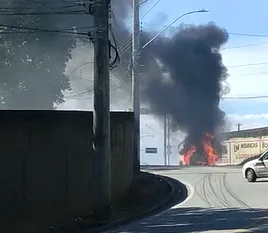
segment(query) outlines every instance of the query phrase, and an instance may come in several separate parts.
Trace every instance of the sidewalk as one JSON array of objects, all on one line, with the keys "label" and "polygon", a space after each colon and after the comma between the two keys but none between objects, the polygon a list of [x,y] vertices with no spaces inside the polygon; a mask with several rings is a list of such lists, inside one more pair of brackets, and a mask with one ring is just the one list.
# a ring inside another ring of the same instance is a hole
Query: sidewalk
[{"label": "sidewalk", "polygon": [[134,181],[133,185],[127,194],[123,198],[112,205],[112,210],[110,219],[106,222],[100,222],[96,220],[92,217],[83,218],[79,218],[72,226],[66,227],[52,228],[50,232],[57,233],[80,233],[84,232],[89,233],[95,233],[100,232],[117,227],[117,226],[128,223],[139,218],[145,217],[153,213],[160,211],[171,201],[174,194],[174,190],[171,183],[163,177],[148,173],[142,172]]}]

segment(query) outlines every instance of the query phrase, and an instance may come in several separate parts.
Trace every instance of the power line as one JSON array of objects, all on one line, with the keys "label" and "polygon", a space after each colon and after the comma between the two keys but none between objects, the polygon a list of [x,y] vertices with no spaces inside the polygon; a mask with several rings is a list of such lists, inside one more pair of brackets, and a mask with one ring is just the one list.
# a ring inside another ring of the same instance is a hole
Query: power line
[{"label": "power line", "polygon": [[[124,21],[126,23],[128,23],[133,17],[133,16],[132,14],[129,18]],[[148,10],[147,13],[144,13],[146,14],[142,17],[146,17],[144,16],[146,15],[156,6],[154,6]],[[140,3],[140,6],[144,3],[148,1],[143,1],[145,2]],[[162,0],[158,0],[158,2],[160,1]],[[155,4],[156,5],[159,3]]]},{"label": "power line", "polygon": [[141,19],[144,19],[142,18],[146,17],[146,15],[147,15],[159,4],[161,0],[158,0],[147,12],[143,15]]},{"label": "power line", "polygon": [[[42,4],[41,6],[35,5],[31,5],[33,6],[35,6],[31,8],[37,9],[41,9],[43,10],[47,8],[52,9],[63,9],[74,8],[79,6],[83,6],[83,4],[79,3],[75,4],[65,5],[54,6],[50,5],[46,5]],[[14,5],[11,7],[5,7],[1,6],[0,10],[13,10],[11,11],[16,10],[21,10],[26,9],[24,10],[29,10],[29,7],[22,6],[21,7],[21,3],[19,3],[20,6],[14,6]],[[31,1],[31,3],[33,2],[35,1]],[[8,5],[10,5],[9,3]]]},{"label": "power line", "polygon": [[268,44],[268,42],[259,42],[261,43],[247,44],[244,45],[231,47],[227,48],[229,47],[225,48],[222,48],[222,50],[229,50],[242,48],[255,46],[263,44]]},{"label": "power line", "polygon": [[[226,96],[221,98],[221,99],[226,100],[242,100],[259,99],[268,99],[268,95],[259,95],[257,96]],[[92,91],[92,89],[85,89],[87,90],[76,91],[71,94],[69,93],[71,95],[66,96],[67,99],[76,99],[75,97],[83,95]],[[84,98],[80,98],[83,99],[89,99],[86,97]]]},{"label": "power line", "polygon": [[[122,50],[123,48],[123,50],[122,54],[126,52],[126,51],[130,49],[131,44],[131,40],[132,38],[130,35],[126,40],[121,47]],[[146,16],[147,15],[159,4],[161,0],[159,0],[144,14],[141,18],[141,20],[145,18]]]},{"label": "power line", "polygon": [[[53,14],[62,15],[77,15],[90,14],[88,4],[86,4],[81,2],[67,1],[63,0],[59,1],[39,1],[33,0],[27,2],[27,1],[23,3],[20,1],[16,1],[11,4],[7,2],[0,1],[0,15],[8,16],[29,15],[49,15]],[[82,9],[77,10],[79,9],[77,8],[82,7]],[[63,10],[63,9],[68,9],[64,11]]]},{"label": "power line", "polygon": [[[49,3],[50,4],[57,5],[61,6],[63,3],[76,4],[81,4],[81,1],[79,0],[80,1],[64,0],[59,1],[51,0],[46,0],[45,2],[42,0],[27,0],[26,2],[33,4],[40,4],[41,6],[45,6]],[[14,6],[17,5],[21,5],[22,3],[21,1],[17,0],[18,1],[14,1],[13,0],[12,5],[9,0],[0,0],[0,4],[5,4],[10,6],[10,5]]]},{"label": "power line", "polygon": [[88,13],[84,10],[78,10],[74,11],[74,10],[72,11],[59,11],[51,12],[26,12],[14,13],[1,12],[0,10],[0,16],[25,16],[36,15],[40,16],[41,15],[83,15]]},{"label": "power line", "polygon": [[81,64],[72,70],[73,71],[68,72],[67,76],[68,76],[76,71],[80,68],[86,65],[91,64],[94,62],[92,61],[87,61],[89,62],[85,62]]},{"label": "power line", "polygon": [[253,66],[264,65],[268,64],[268,62],[261,62],[257,63],[252,63],[244,64],[229,66],[226,67],[230,68],[245,67],[249,66]]},{"label": "power line", "polygon": [[[27,32],[27,33],[38,32],[42,32],[59,33],[65,34],[82,35],[89,36],[89,33],[84,33],[74,32],[74,28],[69,30],[73,30],[73,31],[63,30],[60,29],[56,30],[45,29],[35,28],[31,27],[19,26],[4,24],[0,24],[0,27],[3,27],[3,29],[8,29],[6,28],[13,29],[23,30]],[[1,31],[0,34],[7,33],[20,33],[24,31],[6,31]],[[94,28],[93,26],[92,28]]]},{"label": "power line", "polygon": [[[257,43],[249,44],[244,45],[231,47],[227,48],[222,48],[222,50],[226,50],[237,49],[247,47],[255,46],[263,44],[268,44],[268,42],[261,42]],[[227,33],[231,35],[242,36],[259,37],[261,37],[268,38],[268,35],[255,34],[243,33],[234,33],[230,32],[232,33]],[[163,28],[167,26],[164,25],[154,24],[143,22],[144,24],[154,26],[163,27]],[[177,29],[179,27],[173,26],[169,28],[173,29]]]},{"label": "power line", "polygon": [[[123,43],[121,44],[120,49],[124,51],[121,51],[121,54],[124,54],[131,46],[131,44],[132,36],[128,36],[130,37],[127,37]],[[141,17],[141,20],[145,18],[160,2],[162,0],[158,0],[145,14]],[[130,20],[132,17],[131,15]],[[130,29],[129,27],[128,30]]]},{"label": "power line", "polygon": [[[113,49],[115,54],[114,60],[111,62],[110,63],[110,69],[112,69],[116,67],[120,62],[121,60],[121,58],[118,51],[118,47],[114,31],[115,31],[110,22],[109,27],[109,29],[111,37],[114,43],[114,44],[113,46],[110,40],[109,43],[110,50]],[[111,57],[111,50],[110,52],[110,59]]]},{"label": "power line", "polygon": [[234,97],[236,96],[230,96],[222,97],[222,99],[233,100],[246,99],[244,100],[251,99],[267,99],[268,97],[267,95],[260,95],[256,96],[240,96]]},{"label": "power line", "polygon": [[[227,33],[230,35],[242,36],[255,37],[261,37],[268,38],[268,35],[264,34],[257,34],[245,33],[229,32]],[[154,26],[163,27],[163,28],[167,26],[168,25],[153,24],[145,22],[143,22],[144,24]],[[180,27],[177,26],[173,26],[169,28],[177,29]]]},{"label": "power line", "polygon": [[241,36],[253,37],[257,37],[268,38],[268,35],[262,34],[257,34],[243,33],[229,32],[228,34],[232,35]]},{"label": "power line", "polygon": [[[11,16],[30,15],[44,15],[55,14],[62,15],[66,14],[67,15],[71,14],[75,15],[88,14],[89,12],[85,10],[86,7],[84,5],[80,4],[74,4],[76,5],[60,6],[37,6],[25,7],[21,6],[17,7],[0,7],[0,15],[5,16]],[[80,9],[78,11],[78,7],[80,8],[84,8],[84,9]],[[68,9],[66,10],[62,11],[64,10],[62,9]],[[70,9],[73,8],[75,9]]]},{"label": "power line", "polygon": [[249,73],[235,74],[230,75],[233,76],[242,76],[253,75],[257,75],[266,74],[264,75],[268,74],[268,72],[258,72],[254,73]]}]

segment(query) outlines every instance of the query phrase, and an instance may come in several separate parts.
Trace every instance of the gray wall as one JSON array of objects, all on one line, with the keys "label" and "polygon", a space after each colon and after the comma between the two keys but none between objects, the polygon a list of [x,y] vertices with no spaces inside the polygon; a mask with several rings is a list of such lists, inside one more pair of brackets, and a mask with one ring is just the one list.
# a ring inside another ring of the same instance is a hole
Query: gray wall
[{"label": "gray wall", "polygon": [[[18,221],[27,225],[29,222],[37,224],[45,224],[49,222],[58,220],[59,216],[70,217],[89,213],[93,208],[93,197],[94,186],[98,184],[98,180],[93,178],[92,169],[92,112],[58,111],[0,111],[0,142],[1,146],[0,165],[0,215],[8,219],[8,224],[12,221]],[[121,196],[131,184],[133,177],[133,114],[129,112],[112,112],[111,117],[111,155],[112,177],[112,198],[115,199]]]}]

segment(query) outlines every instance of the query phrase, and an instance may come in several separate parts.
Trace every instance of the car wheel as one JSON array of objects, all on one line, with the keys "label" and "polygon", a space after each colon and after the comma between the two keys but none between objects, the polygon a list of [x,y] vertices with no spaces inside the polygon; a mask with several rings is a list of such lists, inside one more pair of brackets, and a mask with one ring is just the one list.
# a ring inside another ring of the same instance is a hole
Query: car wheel
[{"label": "car wheel", "polygon": [[253,169],[250,168],[246,170],[246,177],[249,183],[250,182],[255,182],[257,178],[257,177]]}]

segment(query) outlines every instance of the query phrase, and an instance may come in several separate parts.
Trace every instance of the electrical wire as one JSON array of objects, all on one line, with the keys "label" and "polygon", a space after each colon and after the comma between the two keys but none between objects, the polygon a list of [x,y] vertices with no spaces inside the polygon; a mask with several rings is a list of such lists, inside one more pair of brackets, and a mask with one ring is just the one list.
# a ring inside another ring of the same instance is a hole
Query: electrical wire
[{"label": "electrical wire", "polygon": [[268,38],[268,35],[262,34],[257,34],[243,33],[230,32],[227,34],[239,36],[256,37],[263,38]]},{"label": "electrical wire", "polygon": [[[266,34],[259,34],[245,33],[229,32],[227,33],[230,35],[240,36],[255,37],[264,38],[268,38],[268,35]],[[165,28],[166,26],[167,25],[153,24],[145,22],[142,22],[146,25],[153,26],[161,27]],[[169,28],[176,29],[179,27],[173,26],[172,26]],[[268,42],[264,42],[264,43],[268,43]],[[254,45],[256,45],[255,43]]]},{"label": "electrical wire", "polygon": [[[54,33],[53,36],[63,38],[74,38],[75,35],[76,40],[77,39],[85,40],[89,40],[88,36],[82,35],[73,34],[73,35],[71,34],[64,34]],[[16,32],[12,31],[8,32],[1,32],[0,30],[0,37],[1,35],[10,34],[14,34],[18,35],[23,34],[33,34],[38,32],[29,32],[25,31],[21,32]],[[51,37],[51,34],[49,33],[43,33],[42,36],[46,36]]]},{"label": "electrical wire", "polygon": [[155,7],[159,4],[161,0],[158,0],[147,12],[143,15],[141,19],[145,18]]},{"label": "electrical wire", "polygon": [[[112,38],[114,45],[113,45],[110,40],[109,42],[109,46],[111,49],[110,50],[111,51],[112,48],[112,51],[113,49],[115,53],[115,57],[114,59],[110,64],[110,69],[114,69],[120,62],[121,59],[120,58],[119,51],[118,53],[118,48],[114,32],[114,30],[111,24],[110,23],[109,28],[110,34]],[[110,57],[111,55],[111,53],[110,53]]]},{"label": "electrical wire", "polygon": [[[4,29],[18,29],[23,31],[4,31],[0,31],[0,34],[9,33],[21,33],[25,32],[29,33],[38,32],[57,33],[68,34],[76,35],[80,35],[89,36],[89,33],[75,32],[74,31],[60,30],[61,29],[55,30],[45,29],[35,28],[31,27],[19,26],[4,24],[0,24],[0,28],[2,27]],[[91,27],[94,28],[96,27]],[[74,30],[73,28],[72,30]]]},{"label": "electrical wire", "polygon": [[[222,99],[231,100],[238,100],[257,99],[264,99],[268,98],[268,96],[261,95],[259,96],[255,96],[237,97],[222,97]],[[236,65],[232,66],[228,66],[228,68],[244,67],[251,66],[264,65],[268,64],[268,62],[260,62],[258,63],[252,63]],[[268,37],[268,35],[251,34],[233,33],[228,33],[232,35],[243,36],[262,37]],[[239,46],[228,48],[224,48],[223,50],[239,48],[258,45],[263,44],[268,44],[268,42],[261,42],[259,43],[251,44]],[[230,76],[254,75],[267,74],[268,74],[268,72],[258,72],[254,73],[252,73],[236,74]],[[124,50],[123,53],[128,50],[127,45],[126,45],[129,40],[131,40],[131,36],[123,45]],[[172,28],[177,28],[173,26]],[[145,24],[147,24],[146,22]],[[159,24],[158,26],[160,26]]]},{"label": "electrical wire", "polygon": [[231,100],[235,100],[246,99],[244,100],[251,99],[267,99],[268,97],[267,95],[260,95],[256,96],[238,96],[236,97],[232,96],[234,97],[230,96],[222,97],[222,99]]},{"label": "electrical wire", "polygon": [[[80,3],[77,4],[65,5],[66,6],[62,5],[58,6],[46,5],[39,6],[34,5],[34,9],[41,9],[43,10],[47,8],[51,10],[52,9],[66,9],[79,7],[84,5]],[[6,11],[10,10],[14,11],[15,10],[21,10],[26,9],[24,10],[29,10],[29,7],[21,6],[21,3],[19,7],[14,6],[10,7],[5,7],[1,6],[0,10],[6,10]],[[35,1],[31,1],[31,3],[33,2]]]},{"label": "electrical wire", "polygon": [[[112,26],[110,24],[109,27],[110,33],[114,44],[114,46],[110,40],[109,39],[109,44],[110,50],[111,52],[111,48],[115,53],[115,56],[113,60],[112,60],[109,65],[111,71],[113,69],[120,63],[120,58],[117,46],[116,38],[115,37]],[[92,61],[88,61],[81,64],[68,73],[67,76],[73,73],[79,69],[80,68],[88,64],[90,64],[94,62]]]},{"label": "electrical wire", "polygon": [[268,64],[268,62],[261,62],[257,63],[252,63],[244,64],[236,65],[228,66],[228,68],[235,68],[242,67],[255,66],[264,65]]},{"label": "electrical wire", "polygon": [[[262,42],[249,44],[238,46],[223,48],[220,50],[225,51],[230,50],[243,48],[248,47],[256,46],[264,44],[268,44],[268,42],[266,41],[264,42]],[[243,36],[254,37],[267,38],[268,36],[268,35],[255,34],[243,33],[239,33],[231,32],[227,34],[238,36]],[[163,27],[163,28],[167,26],[163,25],[153,24],[144,22],[142,22],[146,25],[154,26]],[[176,29],[179,27],[173,26],[169,27],[172,29]]]},{"label": "electrical wire", "polygon": [[241,76],[254,75],[262,75],[266,74],[264,75],[268,74],[268,72],[258,72],[254,73],[249,73],[235,74],[229,75],[232,76]]},{"label": "electrical wire", "polygon": [[220,49],[222,50],[227,50],[238,49],[248,47],[257,46],[263,44],[268,44],[268,42],[261,42],[257,43],[251,44],[245,44],[245,45],[230,47]]},{"label": "electrical wire", "polygon": [[66,75],[68,76],[70,75],[79,69],[80,68],[88,64],[91,64],[95,62],[91,61],[87,61],[89,62],[85,62],[75,68]]},{"label": "electrical wire", "polygon": [[[129,50],[131,46],[132,37],[130,34],[130,36],[126,38],[124,42],[120,45],[121,54],[122,56],[125,52]],[[141,17],[141,20],[145,18],[160,2],[162,0],[158,0],[145,14]],[[132,17],[131,15],[130,20]],[[129,26],[128,31],[130,28]]]},{"label": "electrical wire", "polygon": [[[130,15],[126,20],[125,18],[124,23],[127,24],[133,17],[133,15]],[[141,6],[141,3],[140,4]]]},{"label": "electrical wire", "polygon": [[110,47],[114,50],[115,54],[116,54],[114,59],[111,63],[110,61],[110,69],[114,69],[116,66],[120,61],[120,59],[119,54],[116,47],[110,43]]},{"label": "electrical wire", "polygon": [[[0,24],[0,28],[4,29],[0,32],[0,34],[6,34],[11,33],[15,34],[26,33],[35,33],[39,32],[54,33],[68,34],[75,35],[80,35],[89,36],[89,33],[74,32],[74,28],[68,29],[57,29],[59,30],[43,29],[23,26],[19,26],[4,24]],[[71,11],[43,12],[34,12],[26,13],[22,12],[18,13],[9,13],[7,10],[9,9],[14,11],[14,7],[12,8],[7,8],[3,7],[0,11],[0,16],[3,15],[39,15],[60,14],[78,14],[82,13],[84,14],[88,12],[79,10],[75,11]],[[109,27],[111,34],[112,40],[113,41],[109,40],[109,45],[110,49],[114,51],[115,55],[114,59],[110,62],[110,69],[112,69],[116,67],[116,66],[120,61],[120,57],[118,52],[118,48],[112,27],[111,26]],[[84,91],[75,93],[70,95],[70,92],[67,98],[68,99],[70,99],[76,96],[82,95],[92,90],[93,89],[89,89]],[[68,75],[70,75],[81,67],[92,62],[85,62],[67,74]],[[95,29],[97,27],[91,27],[91,29]],[[4,8],[6,11],[2,12]],[[67,6],[70,7],[74,7],[74,5],[72,6]],[[89,29],[89,26],[85,28]]]},{"label": "electrical wire", "polygon": [[[60,2],[56,2],[52,0],[46,0],[45,3],[42,1],[32,0],[27,1],[22,4],[19,0],[11,4],[6,1],[0,1],[0,16],[12,16],[12,15],[16,16],[37,15],[68,15],[72,14],[74,15],[89,14],[83,9],[75,9],[78,7],[84,6],[84,4],[80,2],[61,0]],[[19,33],[13,29],[17,29],[21,33],[33,33],[37,32],[56,33],[68,34],[89,36],[89,33],[79,32],[74,32],[73,28],[69,29],[55,30],[46,29],[34,28],[27,27],[23,25],[19,26],[14,25],[0,24],[0,26],[4,29],[0,31],[1,34]],[[42,11],[37,11],[38,9],[42,9]],[[90,28],[95,29],[95,26]],[[5,6],[1,4],[6,3]],[[17,10],[19,12],[13,12]],[[25,10],[27,12],[22,12]],[[12,29],[8,31],[7,29]]]},{"label": "electrical wire", "polygon": [[31,16],[38,15],[83,15],[87,13],[85,10],[77,10],[75,11],[59,11],[51,12],[53,11],[49,12],[35,12],[25,13],[27,12],[23,13],[24,12],[16,13],[2,13],[0,10],[0,16],[29,16],[33,15]]},{"label": "electrical wire", "polygon": [[[91,99],[91,97],[84,97],[78,98],[76,97],[82,96],[82,95],[91,93],[93,91],[93,87],[89,87],[91,88],[86,88],[85,90],[81,90],[72,92],[65,93],[68,95],[65,98],[65,102],[64,102],[57,106],[58,107],[60,107],[62,105],[66,102],[70,100],[74,100],[72,99],[78,100],[82,100]],[[116,78],[116,77],[112,70],[111,72],[112,78],[110,79]],[[117,85],[113,91],[117,90],[116,89],[121,87],[120,84],[118,87]],[[87,81],[91,81],[93,80],[89,80]]]},{"label": "electrical wire", "polygon": [[[65,0],[58,1],[52,0],[46,0],[44,4],[44,1],[42,0],[25,0],[24,3],[27,2],[31,4],[40,4],[42,6],[46,6],[48,3],[52,5],[60,5],[60,7],[63,3],[74,4],[81,4],[81,1]],[[12,7],[16,5],[21,5],[22,3],[22,1],[17,0],[12,2],[12,3],[8,0],[0,0],[0,7],[1,5],[1,4],[10,5],[8,6],[12,5]]]},{"label": "electrical wire", "polygon": [[[8,16],[25,15],[41,15],[60,14],[58,15],[65,14],[82,14],[89,13],[82,9],[78,10],[78,7],[84,6],[84,4],[80,2],[75,4],[74,2],[66,2],[69,4],[65,5],[64,6],[64,1],[60,1],[58,5],[51,5],[52,1],[49,5],[48,1],[45,2],[47,3],[41,2],[38,6],[38,2],[34,1],[28,2],[27,6],[21,2],[17,1],[17,7],[15,3],[3,5],[2,6],[0,1],[0,15]],[[68,9],[64,11],[63,12],[64,9]]]}]

